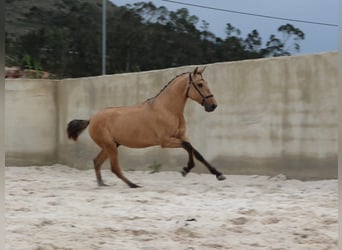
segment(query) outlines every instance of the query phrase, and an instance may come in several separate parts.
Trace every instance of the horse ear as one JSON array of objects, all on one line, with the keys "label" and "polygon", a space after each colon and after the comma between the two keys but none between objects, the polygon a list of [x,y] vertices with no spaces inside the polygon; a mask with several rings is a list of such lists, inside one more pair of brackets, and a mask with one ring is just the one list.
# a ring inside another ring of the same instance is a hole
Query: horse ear
[{"label": "horse ear", "polygon": [[204,67],[197,72],[200,74],[201,74],[205,71],[206,67],[205,65]]},{"label": "horse ear", "polygon": [[196,67],[193,72],[193,74],[194,76],[199,73],[198,68],[199,67]]},{"label": "horse ear", "polygon": [[197,66],[193,72],[193,75],[200,74],[202,74],[206,68],[206,66],[204,66],[204,67],[199,69]]}]

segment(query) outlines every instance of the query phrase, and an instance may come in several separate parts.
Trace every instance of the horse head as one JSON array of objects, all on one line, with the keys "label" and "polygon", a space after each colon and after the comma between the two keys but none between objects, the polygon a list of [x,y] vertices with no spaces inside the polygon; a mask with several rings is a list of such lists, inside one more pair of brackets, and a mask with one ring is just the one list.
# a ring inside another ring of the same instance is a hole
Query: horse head
[{"label": "horse head", "polygon": [[216,109],[217,105],[216,99],[215,99],[208,86],[208,82],[203,78],[203,73],[205,69],[205,67],[201,68],[196,67],[193,72],[189,73],[189,81],[188,86],[186,92],[186,96],[200,104],[205,107],[205,111],[210,112],[214,111]]}]

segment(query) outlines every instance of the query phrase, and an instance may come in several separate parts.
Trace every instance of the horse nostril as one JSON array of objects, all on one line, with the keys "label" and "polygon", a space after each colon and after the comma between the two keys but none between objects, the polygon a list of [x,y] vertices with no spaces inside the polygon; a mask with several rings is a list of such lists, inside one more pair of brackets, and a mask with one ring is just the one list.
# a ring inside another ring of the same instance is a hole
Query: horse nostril
[{"label": "horse nostril", "polygon": [[212,108],[213,110],[218,106],[216,104],[212,104]]}]

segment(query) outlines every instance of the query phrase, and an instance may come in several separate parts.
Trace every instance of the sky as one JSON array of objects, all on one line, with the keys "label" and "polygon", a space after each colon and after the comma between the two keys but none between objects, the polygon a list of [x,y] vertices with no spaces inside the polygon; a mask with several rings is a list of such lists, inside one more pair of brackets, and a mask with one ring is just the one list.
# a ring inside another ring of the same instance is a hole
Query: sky
[{"label": "sky", "polygon": [[[265,18],[231,13],[168,2],[161,0],[150,0],[156,7],[164,6],[169,10],[175,10],[186,7],[191,15],[196,15],[200,20],[204,20],[209,23],[209,30],[217,36],[225,38],[225,28],[227,23],[230,23],[241,31],[241,35],[244,39],[248,33],[255,29],[258,31],[264,42],[266,42],[271,34],[281,37],[277,30],[279,26],[289,23],[302,30],[305,34],[305,40],[300,42],[301,48],[299,54],[309,54],[330,51],[338,51],[338,35],[339,27],[333,26],[328,26]],[[339,25],[339,5],[338,0],[255,0],[237,0],[233,1],[223,0],[176,0],[180,2],[223,9],[284,18]],[[141,2],[136,0],[110,0],[115,4],[119,6]]]}]

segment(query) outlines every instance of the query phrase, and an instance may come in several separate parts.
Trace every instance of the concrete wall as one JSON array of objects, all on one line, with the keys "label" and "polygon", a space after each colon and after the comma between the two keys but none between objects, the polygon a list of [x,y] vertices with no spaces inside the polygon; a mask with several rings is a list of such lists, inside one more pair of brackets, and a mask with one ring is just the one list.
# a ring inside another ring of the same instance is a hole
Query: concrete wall
[{"label": "concrete wall", "polygon": [[[209,81],[210,87],[218,102],[218,109],[211,113],[205,112],[201,106],[189,101],[186,108],[187,130],[193,145],[211,162],[219,169],[226,173],[235,174],[264,174],[271,175],[281,173],[298,178],[337,178],[337,53],[324,53],[315,55],[286,57],[213,64],[208,65],[204,77]],[[194,69],[192,67],[182,67],[173,69],[77,79],[67,79],[59,81],[6,80],[6,126],[7,164],[44,164],[56,161],[80,168],[91,168],[93,159],[99,150],[85,131],[76,143],[67,140],[65,132],[66,124],[73,119],[87,119],[98,110],[108,106],[130,105],[141,102],[159,92],[164,85],[177,74]],[[124,169],[145,169],[154,162],[163,164],[163,169],[179,170],[186,165],[187,157],[183,149],[162,149],[155,147],[144,149],[129,149],[120,147],[120,163]],[[207,171],[199,163],[196,171]]]},{"label": "concrete wall", "polygon": [[57,113],[58,105],[56,101],[56,81],[48,80],[37,80],[19,79],[17,80],[6,80],[5,91],[5,128],[6,164],[17,165],[51,164],[56,162],[57,151]]}]

